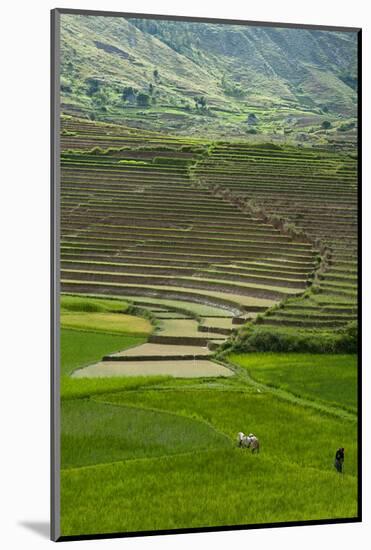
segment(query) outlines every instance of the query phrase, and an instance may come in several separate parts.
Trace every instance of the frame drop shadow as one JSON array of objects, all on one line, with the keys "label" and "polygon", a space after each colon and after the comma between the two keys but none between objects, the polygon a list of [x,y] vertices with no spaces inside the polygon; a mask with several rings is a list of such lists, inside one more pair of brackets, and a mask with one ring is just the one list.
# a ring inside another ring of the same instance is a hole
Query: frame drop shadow
[{"label": "frame drop shadow", "polygon": [[50,523],[46,521],[21,521],[17,524],[34,532],[43,538],[45,538],[49,539],[50,537]]}]

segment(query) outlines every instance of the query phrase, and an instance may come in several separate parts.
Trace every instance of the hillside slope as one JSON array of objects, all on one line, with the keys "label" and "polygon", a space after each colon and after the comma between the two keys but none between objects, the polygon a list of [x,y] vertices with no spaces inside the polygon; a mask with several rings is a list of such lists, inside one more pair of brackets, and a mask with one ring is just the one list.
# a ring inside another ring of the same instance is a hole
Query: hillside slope
[{"label": "hillside slope", "polygon": [[[254,139],[266,134],[275,139],[291,134],[294,139],[305,140],[303,132],[312,134],[313,141],[326,142],[340,135],[341,139],[354,136],[356,109],[356,32],[332,32],[200,23],[67,15],[63,15],[61,29],[61,81],[62,109],[67,112],[158,130],[165,128],[176,133],[235,136],[247,135]],[[322,128],[323,122],[329,123],[328,128]]]}]

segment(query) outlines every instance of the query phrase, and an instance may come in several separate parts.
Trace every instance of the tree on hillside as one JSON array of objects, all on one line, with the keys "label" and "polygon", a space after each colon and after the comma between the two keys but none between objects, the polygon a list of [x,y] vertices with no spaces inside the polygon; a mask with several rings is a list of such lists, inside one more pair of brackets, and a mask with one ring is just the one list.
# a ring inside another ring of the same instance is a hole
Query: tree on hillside
[{"label": "tree on hillside", "polygon": [[224,74],[221,80],[221,86],[224,90],[225,94],[237,97],[242,97],[246,94],[245,93],[244,89],[241,87],[240,83],[237,83],[228,79],[225,74]]},{"label": "tree on hillside", "polygon": [[107,111],[107,106],[110,102],[111,99],[109,90],[108,90],[104,88],[99,88],[99,89],[91,98],[91,102],[94,110],[99,111],[103,111],[103,112]]},{"label": "tree on hillside", "polygon": [[195,96],[194,99],[196,107],[197,108],[202,108],[200,109],[206,108],[207,104],[207,101],[205,97],[203,96]]},{"label": "tree on hillside", "polygon": [[99,91],[101,82],[97,79],[93,78],[89,78],[85,80],[87,87],[87,89],[86,94],[90,97],[97,93]]},{"label": "tree on hillside", "polygon": [[352,129],[355,127],[355,123],[353,122],[345,122],[339,125],[341,126],[338,127],[338,131],[344,132]]},{"label": "tree on hillside", "polygon": [[331,122],[327,120],[326,120],[322,122],[322,128],[324,129],[328,129],[332,127]]},{"label": "tree on hillside", "polygon": [[136,97],[136,94],[137,90],[130,86],[126,86],[128,87],[124,87],[122,91],[122,97],[125,101],[129,101],[131,102],[135,101]]},{"label": "tree on hillside", "polygon": [[248,115],[247,122],[249,125],[256,125],[258,122],[258,117],[253,113],[251,113]]},{"label": "tree on hillside", "polygon": [[136,97],[137,102],[138,106],[145,107],[149,106],[150,104],[150,99],[151,99],[149,94],[143,92],[139,92]]}]

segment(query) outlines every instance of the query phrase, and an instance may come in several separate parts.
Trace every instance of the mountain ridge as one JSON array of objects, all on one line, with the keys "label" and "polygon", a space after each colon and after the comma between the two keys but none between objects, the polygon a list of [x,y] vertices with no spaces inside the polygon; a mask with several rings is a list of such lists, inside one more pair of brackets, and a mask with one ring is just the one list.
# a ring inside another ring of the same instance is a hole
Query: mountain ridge
[{"label": "mountain ridge", "polygon": [[[310,127],[315,142],[340,130],[342,138],[354,135],[357,99],[357,32],[323,31],[176,21],[96,16],[62,15],[61,34],[61,94],[63,110],[102,120],[130,123],[135,126],[189,133],[200,132],[212,135],[283,135],[292,134],[296,137]],[[248,115],[252,112],[257,116],[254,124],[248,123]],[[331,124],[327,129],[322,127],[325,120]]]}]

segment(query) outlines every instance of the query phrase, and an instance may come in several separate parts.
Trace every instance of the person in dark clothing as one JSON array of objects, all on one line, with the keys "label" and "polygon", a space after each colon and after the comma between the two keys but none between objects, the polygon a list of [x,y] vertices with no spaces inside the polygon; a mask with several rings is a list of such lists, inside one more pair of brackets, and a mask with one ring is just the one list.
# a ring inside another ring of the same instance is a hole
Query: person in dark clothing
[{"label": "person in dark clothing", "polygon": [[344,457],[344,448],[339,448],[336,452],[334,465],[336,469],[339,473],[342,473],[343,471]]}]

